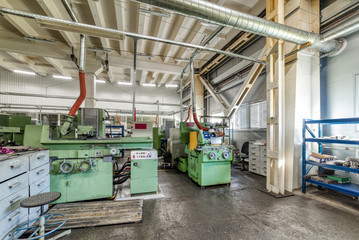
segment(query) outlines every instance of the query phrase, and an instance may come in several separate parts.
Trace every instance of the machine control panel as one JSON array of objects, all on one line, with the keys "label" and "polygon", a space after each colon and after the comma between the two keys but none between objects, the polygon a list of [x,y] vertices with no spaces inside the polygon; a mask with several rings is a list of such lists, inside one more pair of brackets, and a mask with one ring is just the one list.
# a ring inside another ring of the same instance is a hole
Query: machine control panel
[{"label": "machine control panel", "polygon": [[155,150],[137,150],[135,151],[131,151],[131,160],[146,159],[157,159],[157,151]]}]

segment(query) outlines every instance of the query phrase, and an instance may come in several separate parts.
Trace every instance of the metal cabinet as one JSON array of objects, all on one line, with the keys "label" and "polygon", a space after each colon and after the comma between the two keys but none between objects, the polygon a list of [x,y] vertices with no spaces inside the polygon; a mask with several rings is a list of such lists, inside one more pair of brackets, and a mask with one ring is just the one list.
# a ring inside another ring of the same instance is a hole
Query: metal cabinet
[{"label": "metal cabinet", "polygon": [[[49,151],[45,150],[20,153],[9,156],[2,156],[0,159],[0,239],[11,239],[9,235],[8,235],[11,230],[21,223],[38,217],[40,215],[33,209],[21,208],[20,205],[21,200],[41,192],[49,191]],[[32,214],[31,218],[28,217],[31,212]],[[20,231],[19,234],[23,234]]]},{"label": "metal cabinet", "polygon": [[264,145],[260,145],[252,143],[250,143],[249,146],[249,171],[260,175],[265,176],[267,175],[267,147]]}]

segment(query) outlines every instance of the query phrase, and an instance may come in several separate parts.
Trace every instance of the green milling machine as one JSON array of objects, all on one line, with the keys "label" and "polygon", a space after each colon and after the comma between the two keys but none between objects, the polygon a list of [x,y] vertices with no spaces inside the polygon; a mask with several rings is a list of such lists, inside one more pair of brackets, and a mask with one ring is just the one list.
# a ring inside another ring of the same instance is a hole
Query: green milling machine
[{"label": "green milling machine", "polygon": [[221,141],[222,138],[217,136],[215,132],[204,131],[199,129],[194,122],[181,122],[180,124],[181,142],[186,144],[186,152],[188,155],[187,159],[181,157],[177,166],[178,169],[183,172],[188,172],[188,176],[200,186],[203,187],[224,184],[229,184],[231,181],[231,169],[233,158],[233,154],[232,147],[227,144],[223,144]]},{"label": "green milling machine", "polygon": [[[116,158],[120,157],[120,150],[124,149],[129,150],[140,149],[146,152],[152,149],[152,139],[143,137],[106,138],[105,133],[105,123],[107,120],[104,116],[106,110],[93,108],[83,108],[78,111],[77,120],[77,126],[74,120],[68,128],[67,134],[61,135],[64,126],[59,126],[52,128],[47,125],[30,125],[26,126],[24,141],[24,145],[32,147],[45,148],[50,148],[50,191],[61,192],[62,196],[56,203],[69,202],[102,198],[113,197],[113,164]],[[157,191],[157,178],[151,178],[152,186],[156,184],[156,189],[143,187],[140,191],[136,193]],[[155,155],[153,161],[146,163],[152,165],[152,175],[157,176],[157,158]]]}]

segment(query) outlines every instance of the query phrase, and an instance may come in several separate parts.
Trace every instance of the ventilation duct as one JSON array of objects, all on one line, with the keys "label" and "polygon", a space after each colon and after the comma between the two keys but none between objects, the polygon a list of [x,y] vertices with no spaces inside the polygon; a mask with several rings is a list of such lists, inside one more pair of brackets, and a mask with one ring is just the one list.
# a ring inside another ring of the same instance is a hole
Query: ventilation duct
[{"label": "ventilation duct", "polygon": [[320,35],[315,33],[302,30],[292,27],[277,23],[261,18],[237,11],[211,3],[207,1],[199,0],[135,0],[135,1],[152,5],[164,9],[176,12],[176,13],[194,17],[201,20],[251,33],[262,36],[281,40],[301,45],[310,44],[310,48],[318,50],[324,53],[335,53],[343,47],[343,42],[340,40],[331,40],[323,42]]}]

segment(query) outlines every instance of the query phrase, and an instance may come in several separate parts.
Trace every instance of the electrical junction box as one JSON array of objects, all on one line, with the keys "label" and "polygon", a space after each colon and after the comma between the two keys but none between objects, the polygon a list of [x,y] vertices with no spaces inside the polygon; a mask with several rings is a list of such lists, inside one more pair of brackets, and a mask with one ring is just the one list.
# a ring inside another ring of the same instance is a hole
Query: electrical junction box
[{"label": "electrical junction box", "polygon": [[158,168],[157,150],[137,150],[135,151],[131,151],[131,175],[130,190],[131,194],[135,194],[157,192],[158,178],[157,172]]}]

